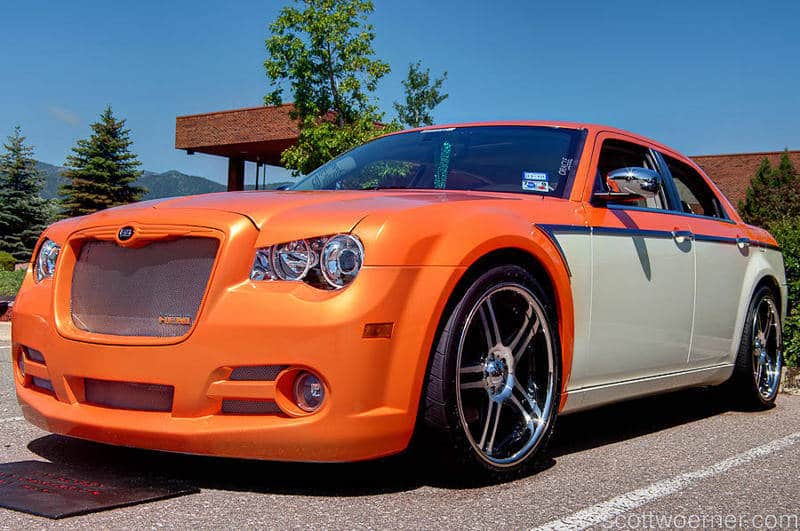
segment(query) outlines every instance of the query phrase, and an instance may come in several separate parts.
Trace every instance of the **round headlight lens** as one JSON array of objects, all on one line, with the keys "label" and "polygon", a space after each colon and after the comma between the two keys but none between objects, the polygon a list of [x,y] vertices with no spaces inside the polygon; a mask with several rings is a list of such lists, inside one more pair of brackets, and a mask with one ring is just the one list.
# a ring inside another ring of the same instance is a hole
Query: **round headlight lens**
[{"label": "round headlight lens", "polygon": [[364,255],[362,243],[354,236],[346,234],[341,234],[332,237],[326,243],[322,251],[320,259],[320,269],[325,280],[334,288],[340,288],[346,286],[354,280],[363,264]]},{"label": "round headlight lens", "polygon": [[310,372],[304,371],[299,374],[296,379],[294,391],[295,395],[295,402],[300,409],[306,412],[313,412],[320,408],[325,398],[325,390],[323,384],[317,376]]},{"label": "round headlight lens", "polygon": [[55,271],[56,262],[60,251],[60,246],[51,240],[47,239],[40,247],[36,262],[36,280],[40,281],[45,278],[52,277]]},{"label": "round headlight lens", "polygon": [[276,276],[282,280],[294,281],[302,279],[316,263],[316,255],[310,248],[308,243],[304,240],[297,240],[275,246],[272,251],[272,260],[273,271]]}]

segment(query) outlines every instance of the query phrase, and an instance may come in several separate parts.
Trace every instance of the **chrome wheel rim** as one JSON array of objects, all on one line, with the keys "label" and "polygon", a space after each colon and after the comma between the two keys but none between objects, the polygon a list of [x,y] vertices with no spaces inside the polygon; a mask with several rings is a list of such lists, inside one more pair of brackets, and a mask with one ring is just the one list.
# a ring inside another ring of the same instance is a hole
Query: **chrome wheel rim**
[{"label": "chrome wheel rim", "polygon": [[537,446],[548,424],[555,394],[554,356],[551,330],[542,308],[530,291],[522,285],[509,283],[494,286],[483,295],[469,313],[459,339],[458,348],[456,382],[458,411],[464,431],[472,447],[482,459],[496,466],[513,466],[526,458]]},{"label": "chrome wheel rim", "polygon": [[769,400],[776,394],[780,381],[782,365],[781,349],[782,341],[780,319],[776,304],[772,298],[764,297],[759,302],[753,315],[751,343],[752,347],[753,375],[757,390],[762,397]]}]

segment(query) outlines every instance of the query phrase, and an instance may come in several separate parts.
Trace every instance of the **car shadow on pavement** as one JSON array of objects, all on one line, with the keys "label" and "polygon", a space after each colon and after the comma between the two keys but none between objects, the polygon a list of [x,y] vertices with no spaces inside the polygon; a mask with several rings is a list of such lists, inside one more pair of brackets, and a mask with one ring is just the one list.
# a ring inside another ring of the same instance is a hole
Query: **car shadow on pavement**
[{"label": "car shadow on pavement", "polygon": [[[185,455],[112,446],[55,435],[49,435],[30,441],[28,449],[42,458],[71,467],[81,466],[88,471],[181,480],[203,489],[320,496],[361,496],[412,490],[425,485],[458,489],[485,486],[486,484],[465,484],[463,480],[442,478],[438,468],[406,454],[367,462],[344,464],[317,464],[273,462]],[[627,402],[566,416],[559,420],[555,436],[545,457],[532,474],[556,465],[558,457],[649,434],[723,413],[730,409],[720,391],[715,388],[685,391]]]}]

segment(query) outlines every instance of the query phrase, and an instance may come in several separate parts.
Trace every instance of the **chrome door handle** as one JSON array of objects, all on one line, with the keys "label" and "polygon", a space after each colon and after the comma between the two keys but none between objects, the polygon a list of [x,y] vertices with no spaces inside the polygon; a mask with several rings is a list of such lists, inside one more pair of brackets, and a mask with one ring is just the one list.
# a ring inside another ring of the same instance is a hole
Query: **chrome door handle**
[{"label": "chrome door handle", "polygon": [[736,238],[736,242],[737,246],[741,249],[745,249],[747,248],[751,245],[751,241],[749,238],[745,237],[738,237]]},{"label": "chrome door handle", "polygon": [[673,239],[678,243],[681,244],[687,241],[693,240],[694,235],[691,231],[685,230],[676,230],[672,232]]}]

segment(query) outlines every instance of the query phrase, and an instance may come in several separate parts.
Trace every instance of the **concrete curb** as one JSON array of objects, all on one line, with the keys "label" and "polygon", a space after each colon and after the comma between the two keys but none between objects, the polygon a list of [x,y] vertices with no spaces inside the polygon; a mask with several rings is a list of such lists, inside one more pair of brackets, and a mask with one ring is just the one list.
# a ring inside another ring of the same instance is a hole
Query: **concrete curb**
[{"label": "concrete curb", "polygon": [[6,342],[10,343],[11,339],[11,322],[0,322],[0,342]]}]

